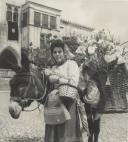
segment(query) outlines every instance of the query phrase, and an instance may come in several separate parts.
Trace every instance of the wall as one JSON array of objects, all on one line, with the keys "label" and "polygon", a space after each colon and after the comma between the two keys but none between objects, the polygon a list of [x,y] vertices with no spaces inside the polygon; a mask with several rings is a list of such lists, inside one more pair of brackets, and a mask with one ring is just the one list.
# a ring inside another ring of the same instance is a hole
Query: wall
[{"label": "wall", "polygon": [[69,21],[63,20],[61,20],[60,23],[60,32],[61,36],[75,36],[73,35],[77,36],[81,36],[85,37],[89,35],[90,35],[93,30],[93,28],[88,27],[73,23]]},{"label": "wall", "polygon": [[[74,35],[75,34],[76,36],[81,34],[85,36],[86,36],[91,33],[91,31],[86,29],[79,28],[79,26],[75,26],[70,22],[65,23],[61,22],[61,10],[60,10],[43,5],[38,4],[30,2],[25,3],[25,0],[21,1],[15,0],[0,0],[0,15],[1,13],[0,20],[0,53],[6,48],[12,48],[10,49],[17,57],[15,58],[18,58],[18,62],[20,65],[21,46],[24,47],[28,47],[29,43],[32,42],[33,44],[33,48],[41,47],[40,46],[40,34],[46,33],[46,34],[50,33],[53,35],[57,35],[58,37]],[[19,28],[19,40],[17,41],[11,41],[7,39],[8,37],[8,27],[6,19],[6,13],[7,9],[6,4],[7,3],[14,5],[19,6],[19,20],[18,18],[19,24],[18,22]],[[46,13],[52,16],[57,16],[57,30],[44,29],[40,27],[35,27],[34,24],[34,11],[37,11],[41,13]],[[23,10],[27,8],[27,7],[31,7],[29,13],[29,23],[28,27],[21,28],[21,9]]]},{"label": "wall", "polygon": [[[22,47],[28,47],[30,42],[32,42],[32,47],[35,48],[40,47],[40,34],[45,34],[52,33],[54,35],[59,35],[60,29],[59,30],[60,24],[60,13],[61,11],[56,9],[45,6],[31,2],[28,2],[22,6],[22,11],[26,11],[26,10],[30,11],[27,13],[29,13],[28,20],[28,25],[25,27],[23,27],[22,32]],[[56,16],[57,20],[57,28],[56,30],[46,29],[42,28],[41,26],[37,27],[34,24],[34,12],[38,12],[42,14],[46,14],[50,16]]]},{"label": "wall", "polygon": [[[19,39],[18,41],[14,41],[8,40],[8,27],[6,19],[6,14],[7,8],[6,3],[7,3],[18,6],[22,4],[20,2],[19,4],[17,0],[17,4],[15,1],[11,0],[0,0],[0,15],[1,13],[0,20],[0,52],[1,54],[4,49],[5,51],[5,48],[9,48],[10,47],[14,49],[12,52],[15,51],[17,56],[16,58],[18,58],[18,62],[20,65],[20,61],[21,45],[21,33],[20,28],[19,29]],[[19,7],[19,20],[18,18],[19,22],[19,27],[20,27],[20,14],[21,12]],[[11,48],[10,50],[12,50]],[[15,53],[14,54],[15,56]]]}]

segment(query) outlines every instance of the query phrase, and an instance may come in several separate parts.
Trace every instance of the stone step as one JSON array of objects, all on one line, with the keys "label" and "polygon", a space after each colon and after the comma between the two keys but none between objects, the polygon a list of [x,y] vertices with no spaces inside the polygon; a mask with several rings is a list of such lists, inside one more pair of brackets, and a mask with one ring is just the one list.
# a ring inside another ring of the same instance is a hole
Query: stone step
[{"label": "stone step", "polygon": [[10,78],[0,78],[0,91],[6,91],[10,90],[9,83]]}]

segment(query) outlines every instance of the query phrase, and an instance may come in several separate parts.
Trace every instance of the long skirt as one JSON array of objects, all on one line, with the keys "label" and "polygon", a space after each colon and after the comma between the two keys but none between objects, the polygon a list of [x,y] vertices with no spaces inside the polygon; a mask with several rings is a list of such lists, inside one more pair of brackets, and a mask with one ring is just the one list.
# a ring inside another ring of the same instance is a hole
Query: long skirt
[{"label": "long skirt", "polygon": [[45,131],[45,142],[83,142],[81,129],[80,128],[80,118],[79,116],[77,103],[78,102],[74,101],[71,106],[67,108],[70,113],[71,116],[71,120],[69,120],[62,124],[54,125],[50,125],[46,124]]}]

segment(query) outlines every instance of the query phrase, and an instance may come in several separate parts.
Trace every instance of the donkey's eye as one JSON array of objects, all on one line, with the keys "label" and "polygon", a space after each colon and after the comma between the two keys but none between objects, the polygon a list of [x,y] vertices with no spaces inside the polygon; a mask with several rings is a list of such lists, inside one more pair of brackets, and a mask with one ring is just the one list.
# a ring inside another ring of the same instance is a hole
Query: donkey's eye
[{"label": "donkey's eye", "polygon": [[25,89],[26,85],[25,84],[21,84],[18,86],[19,90],[21,90]]},{"label": "donkey's eye", "polygon": [[26,87],[26,85],[28,85],[27,81],[26,83],[19,84],[19,87]]},{"label": "donkey's eye", "polygon": [[25,89],[25,87],[19,87],[19,91],[21,91]]}]

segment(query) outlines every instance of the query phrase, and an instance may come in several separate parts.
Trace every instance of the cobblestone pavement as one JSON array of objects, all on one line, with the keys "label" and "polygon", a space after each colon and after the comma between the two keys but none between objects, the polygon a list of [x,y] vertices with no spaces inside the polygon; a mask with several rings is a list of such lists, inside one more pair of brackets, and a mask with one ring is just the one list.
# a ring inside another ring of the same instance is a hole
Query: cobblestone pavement
[{"label": "cobblestone pavement", "polygon": [[[39,112],[38,110],[31,112],[23,112],[18,120],[12,119],[9,114],[8,109],[9,97],[9,93],[7,92],[0,92],[0,142],[43,142],[44,132],[43,110],[43,106],[41,106],[41,111]],[[104,114],[102,117],[101,126],[101,130],[100,135],[99,142],[128,142],[128,113],[124,113],[118,114],[114,113],[116,114]],[[36,103],[35,101],[30,107],[26,109],[31,109],[35,107]]]}]

